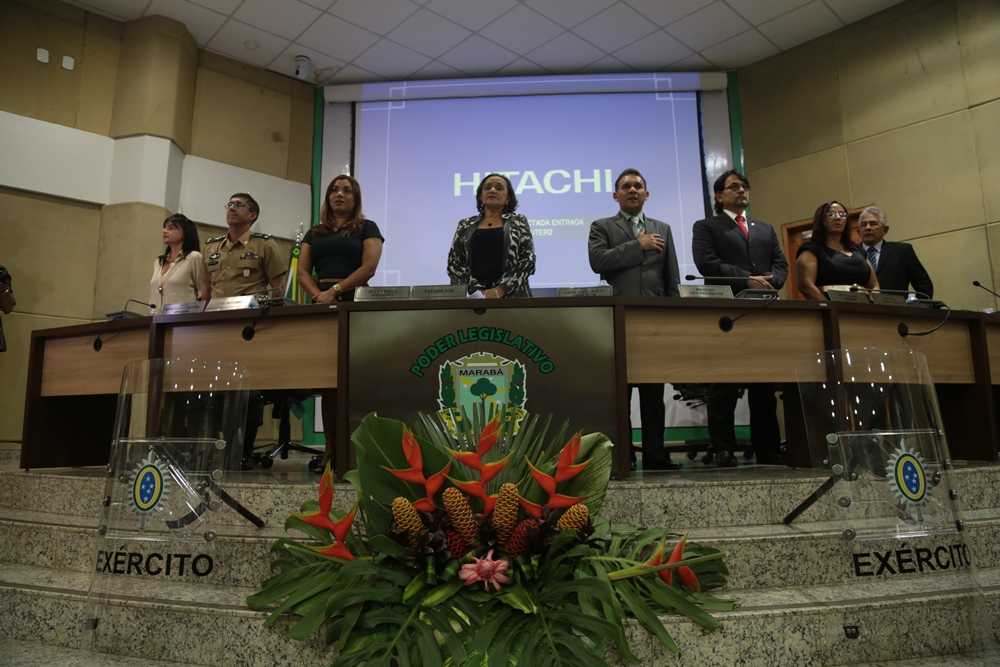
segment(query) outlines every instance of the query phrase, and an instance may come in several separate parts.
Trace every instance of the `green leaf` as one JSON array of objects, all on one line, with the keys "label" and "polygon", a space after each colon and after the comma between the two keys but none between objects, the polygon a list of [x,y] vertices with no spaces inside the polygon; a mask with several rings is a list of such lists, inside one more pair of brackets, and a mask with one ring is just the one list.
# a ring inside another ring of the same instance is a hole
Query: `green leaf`
[{"label": "green leaf", "polygon": [[441,604],[447,600],[460,590],[465,583],[458,578],[447,583],[442,584],[431,590],[421,602],[422,607],[430,607]]},{"label": "green leaf", "polygon": [[617,593],[639,622],[648,630],[655,635],[666,649],[675,654],[679,654],[679,650],[676,644],[655,613],[633,590],[631,581],[625,580],[615,583],[615,589]]},{"label": "green leaf", "polygon": [[538,610],[538,605],[526,589],[522,586],[518,584],[513,584],[508,587],[499,595],[498,599],[513,608],[526,614],[535,614]]}]

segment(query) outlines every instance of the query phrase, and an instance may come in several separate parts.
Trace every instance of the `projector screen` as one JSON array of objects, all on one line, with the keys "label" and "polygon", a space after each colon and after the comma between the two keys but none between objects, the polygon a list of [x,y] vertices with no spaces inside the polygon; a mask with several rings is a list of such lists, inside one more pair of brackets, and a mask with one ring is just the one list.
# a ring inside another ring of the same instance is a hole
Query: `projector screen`
[{"label": "projector screen", "polygon": [[[612,196],[616,178],[625,168],[634,167],[644,174],[650,194],[644,213],[671,226],[682,275],[694,272],[689,235],[693,222],[706,216],[707,194],[698,92],[670,92],[698,76],[673,74],[591,77],[586,83],[597,92],[552,94],[521,93],[509,95],[513,83],[535,83],[534,78],[432,82],[453,89],[445,99],[424,99],[418,82],[406,84],[365,84],[365,88],[381,86],[382,100],[357,102],[354,119],[354,172],[362,188],[364,214],[378,224],[386,240],[374,285],[427,285],[448,283],[446,260],[458,220],[476,214],[475,190],[481,179],[493,171],[509,176],[519,201],[518,211],[530,221],[537,256],[536,272],[529,282],[533,289],[596,285],[599,279],[588,266],[587,243],[590,225],[596,219],[615,215],[619,209]],[[324,179],[343,171],[344,159],[324,158]],[[646,92],[629,91],[637,81],[655,81],[657,90]],[[728,155],[711,163],[728,169]],[[560,91],[551,80],[544,83],[546,92]]]}]

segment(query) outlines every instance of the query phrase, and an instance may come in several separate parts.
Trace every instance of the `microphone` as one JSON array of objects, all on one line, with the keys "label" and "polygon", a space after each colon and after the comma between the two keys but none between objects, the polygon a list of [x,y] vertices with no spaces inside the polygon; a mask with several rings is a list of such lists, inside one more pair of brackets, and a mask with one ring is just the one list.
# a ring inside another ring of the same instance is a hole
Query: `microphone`
[{"label": "microphone", "polygon": [[128,303],[135,303],[146,306],[151,310],[155,308],[155,305],[133,299],[128,299],[121,310],[106,313],[107,323],[104,328],[95,339],[92,345],[95,352],[99,352],[103,346],[102,337],[110,328],[115,321],[123,319],[129,319],[143,317],[143,315],[127,310]]},{"label": "microphone", "polygon": [[249,341],[253,339],[255,335],[255,328],[271,307],[271,303],[266,303],[260,308],[260,313],[253,323],[244,327],[241,333],[242,338],[246,341]]},{"label": "microphone", "polygon": [[284,292],[284,287],[273,287],[262,290],[248,290],[240,293],[239,296],[255,295],[254,296],[269,294],[277,290]]},{"label": "microphone", "polygon": [[[921,332],[910,332],[907,324],[902,322],[898,324],[897,329],[898,334],[902,337],[913,336],[921,336],[928,335],[938,330],[948,320],[951,310],[949,306],[943,301],[936,301],[932,299],[925,293],[914,291],[913,294],[924,297],[926,303],[931,305],[936,304],[946,309],[946,314],[940,323],[931,329]],[[875,292],[890,294],[910,294],[909,290],[869,289],[854,285],[850,288],[852,292],[864,292],[868,294]]]},{"label": "microphone", "polygon": [[977,279],[972,282],[973,285],[982,289],[988,292],[998,298],[1000,298],[1000,294],[988,288],[981,284]]},{"label": "microphone", "polygon": [[[934,299],[928,294],[914,290],[892,290],[884,289],[880,287],[876,288],[861,287],[860,285],[851,285],[851,292],[864,292],[867,294],[900,294],[904,296],[916,295],[919,300],[934,303]],[[937,302],[943,304],[943,302]]]},{"label": "microphone", "polygon": [[[292,300],[284,297],[284,287],[272,287],[267,289],[258,291],[245,291],[238,296],[254,295],[259,305],[275,306],[294,305],[302,305]],[[278,290],[280,296],[274,297],[267,296]]]},{"label": "microphone", "polygon": [[738,281],[743,281],[752,280],[762,285],[762,290],[770,293],[768,298],[763,301],[763,305],[750,311],[744,313],[734,318],[727,316],[720,317],[718,324],[720,330],[727,333],[731,331],[735,322],[745,316],[758,311],[762,310],[772,303],[778,300],[776,291],[773,287],[769,287],[762,281],[751,276],[743,277],[715,276],[699,276],[689,274],[684,277],[689,281],[698,279],[707,280]]}]

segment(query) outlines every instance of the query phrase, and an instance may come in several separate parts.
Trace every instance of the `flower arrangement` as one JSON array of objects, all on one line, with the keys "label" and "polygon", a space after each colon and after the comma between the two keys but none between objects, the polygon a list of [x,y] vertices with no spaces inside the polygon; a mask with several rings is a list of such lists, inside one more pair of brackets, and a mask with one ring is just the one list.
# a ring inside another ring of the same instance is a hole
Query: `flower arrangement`
[{"label": "flower arrangement", "polygon": [[715,598],[706,591],[725,585],[724,552],[692,544],[667,530],[612,525],[598,514],[605,498],[612,462],[610,441],[601,434],[567,436],[567,425],[554,430],[551,420],[528,414],[517,431],[503,423],[501,410],[488,421],[477,411],[454,436],[443,423],[423,415],[412,431],[400,422],[368,415],[353,436],[359,468],[344,475],[357,491],[358,501],[348,513],[332,509],[333,477],[328,466],[321,479],[318,500],[308,501],[284,526],[311,537],[309,543],[283,537],[273,546],[272,577],[247,602],[253,610],[276,604],[266,622],[268,626],[286,612],[298,617],[286,634],[302,641],[324,625],[325,640],[339,651],[334,667],[369,665],[504,666],[590,665],[606,667],[605,648],[610,641],[625,659],[636,661],[625,638],[624,621],[633,617],[674,654],[679,650],[657,615],[678,612],[711,631],[719,624],[708,612],[733,609],[735,601]]}]

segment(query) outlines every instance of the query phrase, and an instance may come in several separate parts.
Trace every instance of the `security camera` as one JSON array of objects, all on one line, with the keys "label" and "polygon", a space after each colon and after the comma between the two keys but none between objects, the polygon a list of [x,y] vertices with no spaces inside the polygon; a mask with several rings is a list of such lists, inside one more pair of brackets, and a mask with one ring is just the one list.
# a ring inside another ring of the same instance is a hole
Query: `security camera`
[{"label": "security camera", "polygon": [[309,57],[302,55],[295,56],[295,77],[301,80],[307,80],[311,71],[311,61]]}]

